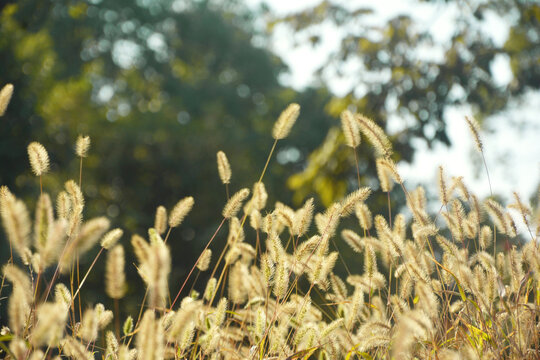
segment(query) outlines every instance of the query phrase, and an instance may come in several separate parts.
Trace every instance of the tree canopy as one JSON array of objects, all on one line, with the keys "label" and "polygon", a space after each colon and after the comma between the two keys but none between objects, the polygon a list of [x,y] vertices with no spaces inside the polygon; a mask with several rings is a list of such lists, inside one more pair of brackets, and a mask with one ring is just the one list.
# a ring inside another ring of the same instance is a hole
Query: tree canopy
[{"label": "tree canopy", "polygon": [[[154,213],[159,204],[171,209],[178,200],[189,195],[195,198],[194,210],[179,230],[172,233],[170,244],[177,260],[173,281],[183,276],[220,221],[220,209],[226,201],[226,190],[220,183],[216,167],[216,152],[221,149],[228,155],[232,168],[231,193],[257,180],[272,144],[271,128],[281,110],[293,100],[303,105],[302,117],[306,119],[293,129],[292,138],[277,149],[279,163],[273,162],[265,178],[265,183],[270,194],[285,187],[286,178],[301,162],[300,153],[310,153],[322,139],[331,122],[323,107],[331,95],[324,89],[312,89],[299,94],[279,84],[278,75],[287,69],[278,57],[260,45],[255,45],[257,37],[264,40],[265,35],[253,27],[253,14],[240,3],[229,1],[114,1],[50,1],[24,0],[0,5],[0,84],[13,83],[15,91],[7,113],[2,117],[0,134],[1,184],[9,187],[20,196],[29,200],[39,193],[39,182],[30,171],[26,148],[31,141],[38,141],[45,145],[51,157],[51,174],[43,176],[43,188],[54,197],[66,181],[79,178],[79,163],[73,150],[78,134],[89,135],[92,143],[83,167],[82,188],[88,204],[85,217],[108,216],[113,225],[141,235],[154,224]],[[2,259],[10,252],[2,250]]]},{"label": "tree canopy", "polygon": [[[333,97],[325,109],[335,117],[348,106],[375,119],[386,127],[392,117],[396,118],[393,140],[398,150],[396,156],[407,161],[412,160],[411,140],[415,138],[427,141],[430,146],[435,142],[449,143],[445,114],[449,108],[465,104],[471,106],[476,117],[481,120],[506,108],[510,101],[517,99],[529,91],[537,91],[540,87],[540,6],[537,2],[514,0],[457,2],[453,1],[426,1],[417,4],[432,4],[435,16],[428,25],[420,23],[413,10],[406,14],[400,14],[383,23],[371,21],[375,11],[366,5],[356,6],[352,2],[341,5],[334,1],[325,0],[312,7],[281,18],[277,18],[269,23],[271,29],[278,24],[284,24],[292,29],[297,37],[308,38],[314,47],[318,46],[330,24],[344,34],[337,50],[331,53],[317,73],[323,83],[346,77],[353,85],[345,95]],[[348,155],[336,155],[343,161],[339,164],[329,164],[324,159],[336,156],[335,152],[348,151],[334,144],[336,137],[331,135],[318,151],[319,155],[333,145],[332,153],[314,156],[304,172],[290,179],[290,185],[305,192],[307,187],[326,194],[328,199],[343,193],[345,183],[330,182],[331,175],[337,171],[354,178],[355,171]],[[500,83],[495,65],[496,60],[509,62],[513,78],[509,83]],[[509,24],[507,39],[501,43],[494,41],[492,34],[504,32],[501,28],[488,27],[487,18],[497,20],[496,24]],[[434,32],[446,31],[437,25],[453,17],[448,41],[437,41]],[[360,160],[361,166],[366,157],[362,155],[368,149],[360,148]],[[333,189],[316,185],[333,183]]]}]

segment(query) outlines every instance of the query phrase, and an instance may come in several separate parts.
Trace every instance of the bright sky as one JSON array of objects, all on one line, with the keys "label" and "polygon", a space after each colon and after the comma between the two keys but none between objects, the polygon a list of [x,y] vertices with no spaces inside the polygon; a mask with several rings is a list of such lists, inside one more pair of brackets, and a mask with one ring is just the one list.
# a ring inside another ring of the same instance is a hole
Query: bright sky
[{"label": "bright sky", "polygon": [[[540,121],[537,116],[540,112],[540,92],[528,94],[521,102],[512,105],[510,110],[492,117],[483,132],[486,157],[494,193],[501,194],[509,202],[515,189],[525,202],[536,192],[540,179]],[[446,117],[449,136],[454,145],[450,148],[440,145],[429,151],[423,142],[414,143],[417,149],[414,163],[410,165],[401,164],[399,168],[402,176],[410,187],[418,183],[436,184],[436,172],[439,165],[444,167],[448,176],[464,176],[465,182],[479,196],[489,196],[489,189],[486,175],[482,168],[474,167],[472,159],[480,160],[474,152],[474,145],[463,117],[470,114],[467,108],[455,108],[447,112]],[[327,27],[321,44],[315,51],[308,45],[295,47],[293,34],[282,27],[277,27],[272,40],[273,50],[280,55],[289,66],[292,73],[281,80],[299,90],[314,81],[313,72],[323,63],[325,56],[338,45],[340,37],[340,29]],[[432,30],[437,40],[443,41],[452,34],[452,20],[457,9],[423,3],[419,6],[416,1],[390,0],[379,2],[351,0],[341,3],[357,7],[364,5],[375,9],[376,14],[370,21],[377,22],[400,13],[409,12],[414,2],[414,17],[418,18],[421,24]],[[487,17],[485,24],[478,30],[490,35],[495,43],[502,44],[507,39],[508,27],[506,22],[494,15]],[[321,0],[271,0],[266,2],[274,12],[283,15],[317,4]],[[496,81],[504,85],[513,79],[507,58],[499,57],[492,64],[499,75]],[[346,80],[339,79],[330,81],[330,88],[337,94],[347,93],[353,85]],[[262,0],[247,0],[248,5],[257,6]],[[436,51],[430,53],[426,56],[439,56]],[[302,39],[295,38],[301,45]]]}]

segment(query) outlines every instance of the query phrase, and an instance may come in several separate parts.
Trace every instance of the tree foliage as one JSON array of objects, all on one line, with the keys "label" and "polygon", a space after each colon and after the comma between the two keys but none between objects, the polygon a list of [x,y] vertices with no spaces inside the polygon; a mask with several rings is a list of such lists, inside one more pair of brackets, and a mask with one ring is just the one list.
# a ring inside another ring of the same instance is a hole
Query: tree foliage
[{"label": "tree foliage", "polygon": [[[450,143],[446,130],[446,113],[449,108],[461,105],[470,105],[478,118],[482,119],[505,109],[509,103],[529,91],[537,91],[540,86],[540,29],[540,5],[536,2],[516,0],[458,2],[454,1],[437,1],[419,2],[416,6],[430,6],[435,16],[427,25],[419,22],[414,10],[391,18],[383,23],[371,21],[375,11],[367,7],[350,4],[338,5],[337,2],[325,0],[312,7],[270,22],[270,29],[279,24],[287,25],[300,37],[309,37],[313,46],[317,48],[329,27],[336,27],[343,35],[337,50],[331,53],[317,73],[322,82],[333,81],[337,78],[347,78],[349,83],[354,84],[344,96],[335,97],[325,109],[336,118],[348,105],[386,125],[394,117],[393,140],[401,158],[410,161],[412,157],[411,140],[415,138],[426,140],[430,147],[434,142]],[[330,198],[343,193],[344,183],[333,183],[334,189],[328,189],[329,176],[337,170],[351,178],[356,174],[350,156],[330,154],[326,156],[342,159],[339,164],[328,164],[320,155],[333,146],[332,152],[350,151],[332,143],[336,139],[330,136],[323,146],[313,154],[306,171],[291,178],[290,185],[295,189],[310,187]],[[513,79],[508,83],[501,83],[495,62],[503,60],[510,64]],[[504,29],[488,27],[487,18],[497,20],[496,24],[509,24],[508,38],[502,44],[494,40],[493,34],[500,34]],[[440,24],[447,20],[452,17],[452,27],[447,41],[440,42]],[[360,148],[360,162],[363,167],[366,148]]]},{"label": "tree foliage", "polygon": [[[257,181],[272,143],[271,128],[280,111],[290,102],[297,101],[307,109],[302,115],[305,120],[276,151],[281,164],[273,162],[265,178],[269,190],[282,188],[286,178],[301,161],[300,153],[309,153],[323,137],[331,122],[322,107],[330,96],[324,89],[307,91],[301,95],[280,85],[277,76],[286,69],[279,58],[254,42],[264,40],[264,34],[256,32],[252,22],[254,14],[235,1],[109,1],[87,0],[51,1],[23,0],[0,5],[0,84],[14,83],[15,92],[7,113],[2,118],[0,136],[1,184],[17,189],[29,200],[39,191],[39,183],[31,173],[25,153],[30,141],[38,141],[46,145],[51,158],[51,176],[43,176],[44,190],[55,195],[66,180],[79,178],[79,162],[71,148],[79,134],[89,135],[92,142],[88,157],[83,160],[82,188],[88,204],[86,216],[108,215],[114,225],[142,235],[154,222],[154,212],[159,204],[171,209],[176,202],[189,194],[195,197],[194,211],[180,231],[172,231],[170,244],[177,259],[173,282],[183,276],[219,222],[219,213],[204,210],[222,207],[226,199],[225,187],[221,187],[216,167],[216,152],[223,149],[229,157],[232,168],[231,192]],[[293,150],[289,144],[300,138]],[[10,252],[4,248],[2,258]]]}]

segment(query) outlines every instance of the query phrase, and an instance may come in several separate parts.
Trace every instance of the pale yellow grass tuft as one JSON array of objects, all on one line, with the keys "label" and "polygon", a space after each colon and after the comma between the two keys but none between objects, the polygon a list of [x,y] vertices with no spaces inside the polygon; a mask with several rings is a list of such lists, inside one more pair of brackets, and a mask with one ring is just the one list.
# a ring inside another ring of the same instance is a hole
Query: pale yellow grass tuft
[{"label": "pale yellow grass tuft", "polygon": [[108,296],[114,299],[120,299],[125,295],[126,289],[124,267],[125,266],[124,251],[123,247],[120,245],[116,245],[108,253],[106,265],[106,291]]},{"label": "pale yellow grass tuft", "polygon": [[360,226],[365,230],[369,230],[372,226],[372,216],[371,212],[366,204],[362,202],[360,202],[356,205],[355,210],[355,214],[359,221]]},{"label": "pale yellow grass tuft", "polygon": [[443,167],[439,165],[438,171],[438,175],[439,193],[439,197],[442,204],[446,206],[448,203],[448,190],[446,184]]},{"label": "pale yellow grass tuft", "polygon": [[219,175],[221,180],[223,184],[229,184],[230,182],[231,176],[232,174],[230,165],[226,155],[223,151],[218,151],[217,156],[217,166]]},{"label": "pale yellow grass tuft", "polygon": [[4,115],[6,111],[12,96],[14,88],[12,84],[6,84],[0,91],[0,117]]},{"label": "pale yellow grass tuft", "polygon": [[210,249],[205,249],[207,250],[204,250],[197,264],[197,268],[201,271],[206,271],[208,268],[211,260],[212,252]]},{"label": "pale yellow grass tuft", "polygon": [[89,148],[90,148],[91,141],[89,136],[85,136],[79,135],[77,139],[76,146],[76,155],[82,158],[87,157]]},{"label": "pale yellow grass tuft", "polygon": [[175,206],[170,213],[168,222],[170,227],[173,228],[178,226],[182,223],[184,219],[191,210],[194,204],[194,200],[193,197],[186,197],[178,202]]},{"label": "pale yellow grass tuft", "polygon": [[123,230],[118,228],[116,228],[106,233],[103,237],[101,241],[101,246],[106,249],[109,249],[113,247],[123,235]]},{"label": "pale yellow grass tuft", "polygon": [[480,137],[480,128],[476,120],[467,116],[466,115],[465,119],[469,127],[470,132],[473,136],[477,150],[481,153],[483,152],[483,144]]},{"label": "pale yellow grass tuft", "polygon": [[32,170],[36,176],[40,176],[48,172],[49,168],[49,157],[47,152],[44,146],[37,142],[31,142],[28,147],[28,154]]},{"label": "pale yellow grass tuft", "polygon": [[359,125],[360,131],[364,134],[374,147],[377,153],[381,156],[387,157],[391,156],[393,152],[391,143],[387,136],[382,128],[377,125],[374,121],[361,114],[356,114],[355,119]]},{"label": "pale yellow grass tuft", "polygon": [[159,206],[156,210],[154,225],[154,227],[159,235],[163,235],[167,228],[167,211],[165,207],[163,206]]},{"label": "pale yellow grass tuft", "polygon": [[342,130],[345,137],[346,143],[349,147],[355,148],[359,146],[361,141],[358,124],[355,120],[353,114],[349,110],[345,110],[340,114]]},{"label": "pale yellow grass tuft", "polygon": [[248,188],[244,188],[239,191],[232,196],[226,204],[222,212],[223,217],[227,219],[234,217],[240,209],[243,201],[247,198],[250,192]]},{"label": "pale yellow grass tuft", "polygon": [[300,107],[297,103],[293,103],[288,106],[280,115],[275,123],[273,128],[272,133],[273,138],[277,140],[281,139],[286,138],[289,134],[300,113]]},{"label": "pale yellow grass tuft", "polygon": [[0,214],[4,228],[11,245],[16,252],[22,257],[28,247],[31,239],[29,238],[31,229],[30,220],[27,208],[21,200],[16,199],[6,186],[2,186],[0,189]]},{"label": "pale yellow grass tuft", "polygon": [[313,205],[314,200],[312,197],[305,202],[303,207],[294,214],[294,220],[292,229],[294,235],[299,236],[299,237],[303,235],[308,231],[311,224],[313,218],[314,204]]}]

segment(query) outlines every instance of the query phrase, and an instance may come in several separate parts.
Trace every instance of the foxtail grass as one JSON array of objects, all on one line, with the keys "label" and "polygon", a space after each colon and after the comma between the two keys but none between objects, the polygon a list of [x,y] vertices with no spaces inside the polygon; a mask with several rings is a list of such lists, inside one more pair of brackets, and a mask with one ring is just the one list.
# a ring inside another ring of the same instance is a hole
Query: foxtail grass
[{"label": "foxtail grass", "polygon": [[[110,223],[105,217],[84,218],[85,199],[82,186],[82,159],[88,156],[90,138],[78,137],[75,154],[80,159],[79,182],[70,180],[56,197],[56,207],[41,184],[33,223],[26,205],[4,185],[0,190],[0,214],[11,252],[8,264],[3,265],[0,304],[7,307],[8,320],[0,335],[1,356],[13,359],[50,359],[60,357],[79,359],[352,359],[537,359],[540,348],[540,251],[539,247],[540,209],[532,207],[514,193],[514,202],[506,206],[491,197],[483,199],[470,192],[463,177],[447,178],[442,166],[438,170],[440,214],[429,214],[424,188],[408,190],[393,159],[391,139],[374,120],[347,110],[340,115],[347,145],[355,152],[363,136],[374,146],[378,183],[371,188],[359,186],[361,175],[357,166],[358,186],[323,210],[312,197],[296,209],[281,201],[269,206],[263,179],[278,141],[288,137],[300,115],[300,107],[294,103],[282,112],[272,131],[273,143],[267,160],[251,192],[247,186],[228,194],[232,170],[223,151],[217,153],[217,169],[228,198],[221,211],[222,221],[209,239],[200,239],[206,244],[180,287],[168,282],[175,259],[166,241],[191,212],[202,211],[190,195],[182,199],[169,211],[160,204],[146,236],[131,234],[131,246],[126,245],[123,228],[109,229]],[[121,315],[120,305],[130,293],[125,258],[127,250],[136,254],[136,271],[146,287],[137,314]],[[92,304],[84,297],[86,280],[102,257],[105,252],[104,293],[110,298],[111,310],[102,304]],[[44,145],[33,142],[28,150],[31,170],[39,177],[48,171],[48,156]],[[388,208],[380,215],[370,208],[371,194],[387,192]],[[402,191],[408,205],[402,209],[391,209],[390,192]],[[479,125],[467,118],[478,150],[483,154]],[[79,256],[98,251],[87,270],[80,268]],[[229,231],[224,248],[216,248],[213,240],[225,229]],[[201,283],[200,271],[209,273],[207,283]],[[197,281],[202,294],[192,290]],[[9,87],[0,97],[4,103]]]}]

